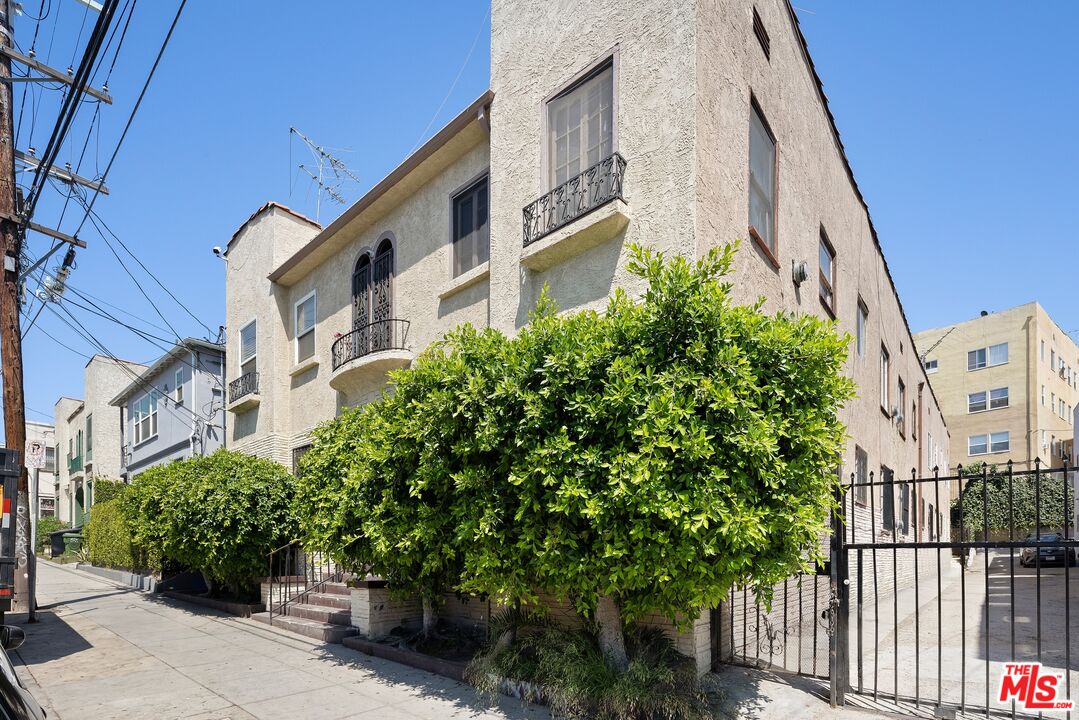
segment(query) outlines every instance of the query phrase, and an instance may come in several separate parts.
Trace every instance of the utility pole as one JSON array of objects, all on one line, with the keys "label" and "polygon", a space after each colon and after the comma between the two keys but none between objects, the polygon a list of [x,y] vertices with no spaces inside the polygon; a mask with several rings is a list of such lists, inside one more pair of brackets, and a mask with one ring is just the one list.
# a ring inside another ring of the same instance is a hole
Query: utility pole
[{"label": "utility pole", "polygon": [[[2,367],[5,443],[8,447],[17,450],[21,457],[25,451],[25,416],[19,297],[19,268],[22,230],[17,220],[19,213],[15,175],[11,62],[7,54],[0,54],[0,237],[4,255],[3,282],[0,288],[0,363]],[[15,598],[21,601],[33,622],[35,609],[33,599],[30,595],[30,519],[28,473],[22,462],[17,487]],[[3,16],[0,20],[0,41],[4,50],[14,49],[12,6],[11,0],[3,0]]]}]

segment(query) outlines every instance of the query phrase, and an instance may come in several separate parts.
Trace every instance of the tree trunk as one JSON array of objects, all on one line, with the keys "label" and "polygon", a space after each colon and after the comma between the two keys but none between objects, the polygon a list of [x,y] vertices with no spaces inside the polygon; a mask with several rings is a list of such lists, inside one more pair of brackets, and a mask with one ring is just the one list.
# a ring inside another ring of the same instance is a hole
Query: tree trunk
[{"label": "tree trunk", "polygon": [[438,618],[438,608],[431,598],[424,596],[422,599],[422,604],[423,620],[422,633],[424,637],[431,637],[436,634]]},{"label": "tree trunk", "polygon": [[212,595],[214,587],[212,580],[206,572],[201,572],[205,584],[207,588],[205,595],[208,597]]},{"label": "tree trunk", "polygon": [[599,627],[599,639],[600,648],[610,666],[620,671],[627,670],[629,663],[625,647],[622,621],[619,608],[613,597],[602,597],[599,601],[596,612],[596,620]]}]

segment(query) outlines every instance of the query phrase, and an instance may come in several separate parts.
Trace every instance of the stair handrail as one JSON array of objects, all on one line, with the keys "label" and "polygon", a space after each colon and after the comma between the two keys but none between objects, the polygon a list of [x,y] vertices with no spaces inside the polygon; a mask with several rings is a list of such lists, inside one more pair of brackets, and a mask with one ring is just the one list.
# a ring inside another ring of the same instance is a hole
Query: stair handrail
[{"label": "stair handrail", "polygon": [[290,606],[300,604],[313,593],[324,588],[329,582],[341,582],[344,578],[344,569],[323,551],[309,551],[303,548],[301,541],[296,540],[275,549],[268,555],[269,587],[267,606],[269,624],[273,624],[273,617],[286,615]]}]

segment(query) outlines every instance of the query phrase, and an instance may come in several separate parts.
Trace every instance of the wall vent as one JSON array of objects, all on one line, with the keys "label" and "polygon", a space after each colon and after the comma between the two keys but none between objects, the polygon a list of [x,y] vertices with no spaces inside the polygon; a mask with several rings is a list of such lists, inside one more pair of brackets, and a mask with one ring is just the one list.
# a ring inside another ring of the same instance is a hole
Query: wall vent
[{"label": "wall vent", "polygon": [[753,30],[761,46],[766,58],[770,60],[770,39],[762,20],[755,6],[753,9]]}]

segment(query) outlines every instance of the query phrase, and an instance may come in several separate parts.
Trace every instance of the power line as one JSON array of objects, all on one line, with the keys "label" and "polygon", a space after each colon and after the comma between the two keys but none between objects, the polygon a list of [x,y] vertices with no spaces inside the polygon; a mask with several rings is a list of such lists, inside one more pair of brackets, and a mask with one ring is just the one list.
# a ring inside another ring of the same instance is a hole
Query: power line
[{"label": "power line", "polygon": [[[119,139],[104,172],[102,173],[100,183],[104,182],[126,138],[130,128],[154,76],[183,11],[187,0],[181,0],[179,6],[147,77],[129,116]],[[73,235],[77,236],[79,232],[85,224],[96,201],[100,194],[100,184],[95,190],[86,208],[86,214]]]}]

